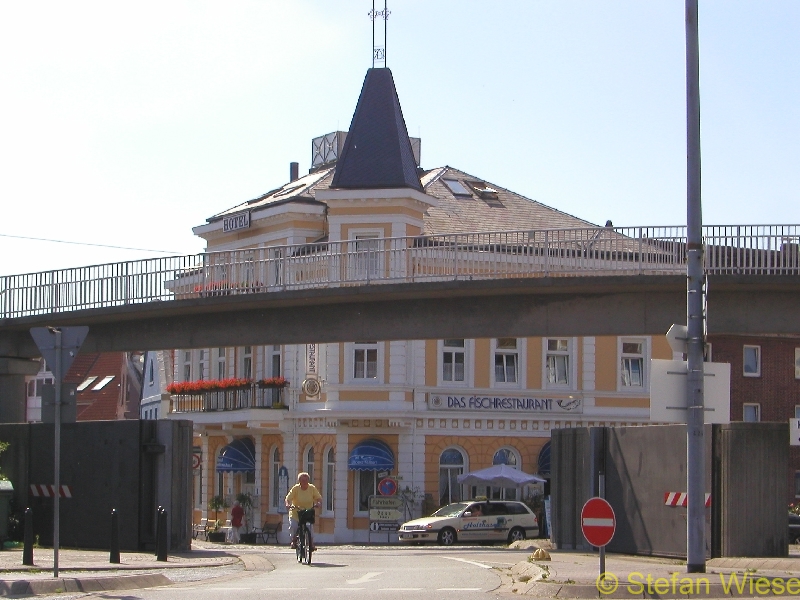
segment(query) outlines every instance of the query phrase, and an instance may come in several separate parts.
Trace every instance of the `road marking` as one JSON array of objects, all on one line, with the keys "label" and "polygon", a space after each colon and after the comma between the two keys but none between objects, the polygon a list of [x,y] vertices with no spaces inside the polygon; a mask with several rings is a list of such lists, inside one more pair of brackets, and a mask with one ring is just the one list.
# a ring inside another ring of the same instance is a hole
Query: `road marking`
[{"label": "road marking", "polygon": [[349,584],[359,584],[369,582],[373,580],[384,572],[369,572],[357,579],[345,580]]},{"label": "road marking", "polygon": [[367,588],[355,588],[335,587],[331,587],[327,588],[321,588],[328,591],[358,591],[362,591]]},{"label": "road marking", "polygon": [[481,591],[481,588],[439,588],[435,591]]},{"label": "road marking", "polygon": [[[471,561],[466,559],[454,557],[441,556],[440,558],[462,562],[478,566],[482,568],[489,569],[494,568],[489,565],[484,564],[479,562]],[[467,589],[472,589],[471,587]]]},{"label": "road marking", "polygon": [[375,591],[420,591],[424,589],[422,588],[381,588],[379,589]]}]

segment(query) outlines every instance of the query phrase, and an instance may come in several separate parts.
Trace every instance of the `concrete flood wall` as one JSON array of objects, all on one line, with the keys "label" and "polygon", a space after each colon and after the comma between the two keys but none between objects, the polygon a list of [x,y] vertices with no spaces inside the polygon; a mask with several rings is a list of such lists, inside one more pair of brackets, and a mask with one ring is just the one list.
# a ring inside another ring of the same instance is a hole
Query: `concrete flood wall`
[{"label": "concrete flood wall", "polygon": [[[558,548],[591,549],[580,531],[580,511],[586,500],[599,494],[598,473],[604,470],[606,483],[605,496],[614,509],[617,521],[615,537],[607,547],[609,551],[635,554],[686,557],[686,508],[665,505],[665,492],[686,492],[686,427],[682,425],[617,428],[575,428],[552,431],[552,491],[553,539]],[[788,425],[780,423],[734,423],[723,425],[707,425],[705,430],[706,492],[712,493],[711,508],[706,509],[706,548],[709,556],[786,556],[788,549],[786,510],[786,471],[788,467]]]},{"label": "concrete flood wall", "polygon": [[[189,550],[191,539],[191,522],[188,508],[191,504],[191,421],[99,421],[63,424],[61,434],[61,484],[71,486],[72,497],[60,500],[60,546],[108,549],[111,535],[111,510],[116,509],[119,516],[121,549],[131,551],[154,548],[156,507],[160,505],[168,509],[170,550]],[[54,479],[54,426],[50,424],[0,424],[0,440],[10,442],[8,450],[0,457],[0,464],[14,486],[14,504],[18,512],[29,506],[34,512],[34,533],[45,547],[53,544],[53,498],[32,496],[29,484],[52,484]]]}]

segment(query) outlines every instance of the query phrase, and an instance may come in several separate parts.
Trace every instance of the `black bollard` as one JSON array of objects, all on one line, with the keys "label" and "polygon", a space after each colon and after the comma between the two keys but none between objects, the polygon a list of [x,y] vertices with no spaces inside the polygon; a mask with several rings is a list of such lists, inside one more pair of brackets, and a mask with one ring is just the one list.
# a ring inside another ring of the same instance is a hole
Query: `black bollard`
[{"label": "black bollard", "polygon": [[160,536],[160,531],[161,519],[160,515],[163,509],[162,505],[158,505],[156,512],[156,517],[155,540],[155,550],[154,554],[158,557],[158,547]]},{"label": "black bollard", "polygon": [[24,540],[23,561],[23,565],[32,566],[34,565],[33,558],[33,545],[34,541],[33,522],[32,508],[26,508],[24,512]]},{"label": "black bollard", "polygon": [[162,508],[159,514],[158,523],[157,554],[157,561],[167,562],[168,533],[167,528],[167,513],[166,509]]},{"label": "black bollard", "polygon": [[119,522],[117,510],[112,508],[111,515],[111,531],[110,554],[109,563],[120,564],[119,534]]}]

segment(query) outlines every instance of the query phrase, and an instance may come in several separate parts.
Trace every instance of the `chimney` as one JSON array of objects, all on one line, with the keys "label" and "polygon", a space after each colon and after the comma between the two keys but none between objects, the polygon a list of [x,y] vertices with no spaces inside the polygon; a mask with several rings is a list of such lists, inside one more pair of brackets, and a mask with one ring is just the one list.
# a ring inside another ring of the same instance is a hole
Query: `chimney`
[{"label": "chimney", "polygon": [[293,181],[297,180],[299,177],[299,163],[297,162],[290,162],[290,182]]}]

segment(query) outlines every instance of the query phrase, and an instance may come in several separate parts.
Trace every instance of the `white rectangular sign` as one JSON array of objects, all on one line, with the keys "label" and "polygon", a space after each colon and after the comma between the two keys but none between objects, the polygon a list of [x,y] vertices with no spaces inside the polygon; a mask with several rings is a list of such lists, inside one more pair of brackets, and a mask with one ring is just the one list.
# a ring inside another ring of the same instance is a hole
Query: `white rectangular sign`
[{"label": "white rectangular sign", "polygon": [[789,420],[790,430],[790,445],[795,446],[800,446],[800,419],[793,418]]},{"label": "white rectangular sign", "polygon": [[[687,363],[682,361],[651,359],[650,407],[650,420],[656,422],[687,423]],[[730,423],[730,363],[704,363],[704,423]]]}]

